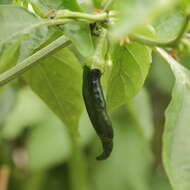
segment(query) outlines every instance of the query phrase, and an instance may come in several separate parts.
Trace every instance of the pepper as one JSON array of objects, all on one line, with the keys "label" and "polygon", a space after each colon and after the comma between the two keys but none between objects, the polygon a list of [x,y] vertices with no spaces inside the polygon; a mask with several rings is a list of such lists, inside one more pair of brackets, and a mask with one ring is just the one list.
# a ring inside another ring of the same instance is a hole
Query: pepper
[{"label": "pepper", "polygon": [[92,124],[95,130],[101,141],[103,149],[103,153],[96,158],[98,160],[103,160],[108,158],[112,151],[113,147],[113,133],[112,124],[106,109],[106,103],[101,85],[100,80],[102,75],[100,70],[98,69],[91,69],[87,66],[83,66],[83,96],[86,108],[87,111]]}]

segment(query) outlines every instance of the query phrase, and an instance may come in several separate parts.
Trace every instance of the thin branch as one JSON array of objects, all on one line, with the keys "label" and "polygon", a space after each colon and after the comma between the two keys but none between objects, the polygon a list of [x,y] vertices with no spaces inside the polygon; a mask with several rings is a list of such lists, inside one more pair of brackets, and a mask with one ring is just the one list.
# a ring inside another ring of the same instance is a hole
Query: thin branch
[{"label": "thin branch", "polygon": [[173,63],[177,63],[175,59],[168,54],[164,49],[158,47],[154,47],[156,48],[153,48],[153,51],[163,58],[168,64],[172,65]]},{"label": "thin branch", "polygon": [[103,56],[105,56],[103,52],[105,45],[105,41],[107,40],[106,35],[107,37],[107,30],[103,28],[101,28],[101,32],[99,38],[97,40],[97,46],[93,56],[92,57],[90,63],[91,61],[91,66],[90,64],[91,68],[95,69],[93,68],[99,69],[103,71],[104,67],[105,60],[104,59],[105,57]]},{"label": "thin branch", "polygon": [[63,48],[69,45],[70,43],[70,41],[64,36],[62,36],[60,37],[47,46],[43,48],[26,59],[12,68],[5,72],[0,75],[0,85],[3,85],[16,78],[20,75],[22,74],[38,63],[41,63],[38,61],[48,56],[50,56],[50,54],[54,53],[61,48]]},{"label": "thin branch", "polygon": [[107,19],[108,17],[108,13],[106,12],[99,13],[93,14],[86,13],[80,12],[76,12],[68,10],[59,10],[55,12],[55,19],[71,18],[76,19],[81,19],[93,22],[102,21]]},{"label": "thin branch", "polygon": [[72,19],[48,19],[50,20],[46,20],[40,23],[35,25],[34,27],[46,26],[61,25],[73,22],[76,22],[76,20]]},{"label": "thin branch", "polygon": [[141,35],[135,34],[130,34],[129,37],[134,40],[149,46],[153,46],[166,47],[175,46],[181,39],[184,35],[188,27],[189,21],[190,16],[186,16],[185,21],[184,19],[183,27],[182,25],[181,29],[178,34],[174,39],[167,41],[158,41],[153,39],[147,38]]},{"label": "thin branch", "polygon": [[158,47],[153,48],[154,51],[167,63],[168,63],[176,79],[177,80],[181,82],[181,84],[188,84],[189,86],[189,81],[187,76],[186,73],[187,71],[185,67],[179,63],[163,49]]}]

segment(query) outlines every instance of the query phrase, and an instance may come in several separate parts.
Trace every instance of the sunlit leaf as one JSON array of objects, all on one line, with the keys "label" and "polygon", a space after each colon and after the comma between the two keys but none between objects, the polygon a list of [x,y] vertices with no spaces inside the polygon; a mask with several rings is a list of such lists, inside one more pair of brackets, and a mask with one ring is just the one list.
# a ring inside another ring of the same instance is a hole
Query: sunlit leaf
[{"label": "sunlit leaf", "polygon": [[[14,37],[31,32],[36,26],[37,25],[43,21],[38,17],[37,17],[30,12],[25,9],[24,8],[11,5],[1,5],[0,8],[0,29],[1,27],[0,34],[0,42],[2,43],[7,41]],[[38,31],[40,32],[44,31],[44,27],[43,27]]]},{"label": "sunlit leaf", "polygon": [[165,115],[166,119],[165,124],[165,128],[163,140],[163,155],[164,165],[169,178],[174,190],[188,190],[190,187],[190,179],[189,181],[190,173],[190,137],[189,139],[190,131],[189,125],[190,121],[189,113],[190,111],[190,71],[188,70],[178,63],[164,51],[160,49],[157,49],[161,55],[170,65],[176,79],[172,94],[172,98]]},{"label": "sunlit leaf", "polygon": [[40,61],[38,65],[34,68],[29,71],[25,74],[25,78],[27,82],[31,87],[34,92],[40,96],[43,100],[59,117],[66,125],[72,132],[76,132],[76,128],[78,125],[79,120],[82,110],[82,103],[81,86],[82,80],[81,73],[82,69],[78,61],[74,55],[66,48],[64,48],[53,55]]},{"label": "sunlit leaf", "polygon": [[2,73],[7,70],[9,69],[15,65],[16,65],[19,58],[20,51],[20,47],[22,40],[27,36],[25,35],[21,35],[21,37],[4,50],[0,58],[0,73]]},{"label": "sunlit leaf", "polygon": [[148,34],[148,32],[145,33],[143,29],[145,28],[143,27],[139,28],[137,33],[135,30],[134,33],[135,34],[141,38],[147,40],[152,41],[156,43],[161,43],[159,44],[168,43],[174,41],[180,33],[180,32],[184,26],[185,21],[186,23],[185,16],[179,11],[171,11],[168,13],[164,14],[154,21],[152,25],[148,25],[150,30],[151,28],[153,33],[152,37],[151,34],[150,36],[151,30]]},{"label": "sunlit leaf", "polygon": [[134,44],[129,44],[121,47],[118,45],[113,53],[113,66],[111,75],[109,80],[108,81],[107,99],[109,108],[113,108],[119,106],[125,103],[138,93],[137,92],[141,89],[143,85],[148,72],[151,61],[151,50],[147,47],[143,45],[141,45],[137,43],[132,43]]}]

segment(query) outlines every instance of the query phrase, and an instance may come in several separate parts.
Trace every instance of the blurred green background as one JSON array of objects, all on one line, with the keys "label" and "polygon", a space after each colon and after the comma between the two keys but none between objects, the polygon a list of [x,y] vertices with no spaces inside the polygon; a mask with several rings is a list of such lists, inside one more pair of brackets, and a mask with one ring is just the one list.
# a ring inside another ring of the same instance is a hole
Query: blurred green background
[{"label": "blurred green background", "polygon": [[[111,117],[115,131],[114,148],[112,155],[108,160],[102,161],[96,161],[95,157],[101,152],[101,145],[90,123],[86,111],[82,114],[79,128],[80,134],[78,138],[79,145],[73,153],[73,145],[69,135],[62,123],[33,92],[24,84],[21,86],[16,81],[2,88],[0,92],[0,147],[0,175],[9,184],[7,189],[14,190],[50,190],[54,189],[59,190],[118,190],[170,190],[171,188],[162,166],[161,155],[161,149],[164,118],[164,112],[169,102],[173,81],[173,77],[167,64],[163,63],[161,59],[153,54],[153,62],[145,86],[137,96],[130,102],[111,113]],[[187,64],[186,58],[183,64]]]},{"label": "blurred green background", "polygon": [[[79,134],[77,140],[72,139],[66,128],[60,120],[42,101],[39,97],[32,92],[22,79],[11,82],[10,84],[0,88],[0,190],[171,190],[171,186],[163,168],[162,161],[162,139],[164,120],[164,113],[170,101],[172,88],[174,82],[174,78],[168,65],[161,60],[161,58],[153,54],[153,59],[148,77],[143,88],[136,97],[129,102],[110,113],[115,134],[114,141],[114,148],[110,157],[104,161],[96,161],[96,156],[100,154],[102,150],[101,144],[90,122],[85,110],[81,117],[79,127]],[[185,47],[188,51],[186,55],[182,52],[178,52],[182,57],[179,56],[180,62],[190,69],[189,58],[189,49]],[[167,26],[164,30],[163,37],[168,35],[170,36],[174,29]],[[0,0],[1,4],[12,2],[7,0]],[[98,6],[101,0],[95,0]],[[171,33],[165,29],[171,30]],[[85,5],[84,1],[80,2]],[[134,14],[136,13],[131,9]]]}]

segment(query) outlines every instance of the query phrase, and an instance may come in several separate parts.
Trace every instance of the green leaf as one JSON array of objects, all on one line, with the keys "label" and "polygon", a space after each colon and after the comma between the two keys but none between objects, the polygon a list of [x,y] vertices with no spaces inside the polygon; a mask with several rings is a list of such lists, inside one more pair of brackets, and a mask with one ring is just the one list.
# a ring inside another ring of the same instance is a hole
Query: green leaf
[{"label": "green leaf", "polygon": [[31,31],[28,37],[29,38],[24,39],[22,42],[20,49],[20,51],[18,63],[22,62],[25,59],[31,55],[34,51],[36,52],[44,43],[48,42],[49,38],[50,40],[52,36],[60,37],[60,32],[54,32],[56,31],[52,29],[52,30],[45,27],[41,28],[37,28]]},{"label": "green leaf", "polygon": [[190,137],[189,139],[190,129],[189,127],[190,119],[189,115],[190,111],[190,71],[188,70],[178,63],[164,51],[161,49],[157,48],[157,50],[164,59],[169,63],[174,75],[176,80],[175,83],[172,94],[172,98],[165,115],[166,119],[165,123],[165,127],[163,139],[163,156],[164,166],[169,177],[171,183],[174,190],[190,190],[190,182],[189,178],[190,174]]},{"label": "green leaf", "polygon": [[115,27],[114,25],[113,35],[117,38],[121,38],[121,37],[126,35],[130,32],[131,32],[135,29],[145,24],[149,23],[155,18],[166,10],[167,10],[175,5],[177,1],[175,0],[153,0],[155,1],[149,0],[137,0],[133,1],[117,0],[117,10],[120,14],[120,18],[118,24],[117,23]]},{"label": "green leaf", "polygon": [[134,36],[134,39],[141,39],[142,43],[148,41],[152,45],[156,44],[160,45],[164,45],[170,43],[170,44],[174,42],[180,35],[180,38],[183,31],[184,33],[184,28],[187,27],[187,21],[184,15],[179,11],[178,11],[174,10],[176,11],[171,11],[161,16],[157,19],[156,19],[152,25],[148,25],[150,29],[152,29],[153,34],[151,36],[151,30],[150,32],[146,31],[144,33],[144,27],[146,28],[145,26],[138,29],[136,33],[136,29],[133,33],[130,34],[133,39]]},{"label": "green leaf", "polygon": [[183,26],[184,20],[185,20],[184,16],[181,12],[173,11],[163,15],[156,20],[153,25],[156,31],[156,40],[161,42],[170,41],[176,38],[180,31]]},{"label": "green leaf", "polygon": [[131,34],[133,39],[134,36],[135,37],[138,39],[141,39],[142,43],[148,41],[150,42],[148,43],[152,45],[156,44],[161,45],[166,45],[174,43],[183,33],[187,26],[187,20],[183,14],[181,12],[177,11],[170,11],[169,13],[165,14],[160,17],[153,23],[152,27],[154,28],[155,32],[154,36],[147,35],[146,33],[142,33],[140,29],[140,33],[134,34],[136,33]]},{"label": "green leaf", "polygon": [[82,78],[81,74],[82,70],[80,65],[78,61],[71,51],[69,51],[66,47],[53,55],[40,61],[40,63],[25,74],[25,78],[27,82],[35,93],[39,95],[42,99],[58,116],[65,124],[69,128],[71,132],[76,133],[77,128],[79,120],[82,110],[82,101],[81,88]]},{"label": "green leaf", "polygon": [[113,53],[113,66],[111,75],[109,80],[108,81],[107,97],[108,105],[110,108],[114,108],[119,106],[125,103],[130,100],[133,96],[135,96],[142,87],[144,83],[146,77],[149,70],[150,64],[152,60],[151,59],[151,50],[147,47],[143,45],[141,45],[137,43],[132,44],[121,47],[117,44]]},{"label": "green leaf", "polygon": [[[10,5],[1,5],[0,8],[0,29],[1,27],[0,34],[0,43],[2,43],[6,42],[14,37],[31,32],[31,30],[35,28],[36,26],[42,22],[42,19],[39,18],[32,14],[32,13],[21,7],[14,6]],[[44,26],[41,30],[41,31],[44,30]]]},{"label": "green leaf", "polygon": [[67,37],[69,37],[69,38],[76,47],[79,52],[80,52],[82,56],[87,57],[93,54],[94,49],[90,32],[89,26],[88,26],[85,24],[66,24],[63,31],[64,31]]},{"label": "green leaf", "polygon": [[15,60],[16,58],[18,63],[22,61],[27,57],[37,48],[44,42],[49,38],[53,31],[53,29],[49,29],[48,27],[35,27],[43,21],[43,20],[33,14],[25,9],[24,8],[10,5],[2,6],[4,5],[0,6],[0,44],[7,46],[15,42],[15,41],[24,38],[21,43],[19,48],[20,50],[16,52],[16,49],[14,53],[14,46],[12,51],[11,48],[5,55],[10,53],[10,54],[6,61],[5,56],[2,61],[4,62],[2,68],[3,66],[2,71],[7,70],[5,69],[9,68],[15,64]]},{"label": "green leaf", "polygon": [[22,40],[27,36],[25,35],[21,35],[19,39],[17,40],[7,48],[3,51],[3,53],[0,57],[0,73],[2,73],[7,70],[14,66],[15,64],[16,66],[19,57],[20,47]]}]

